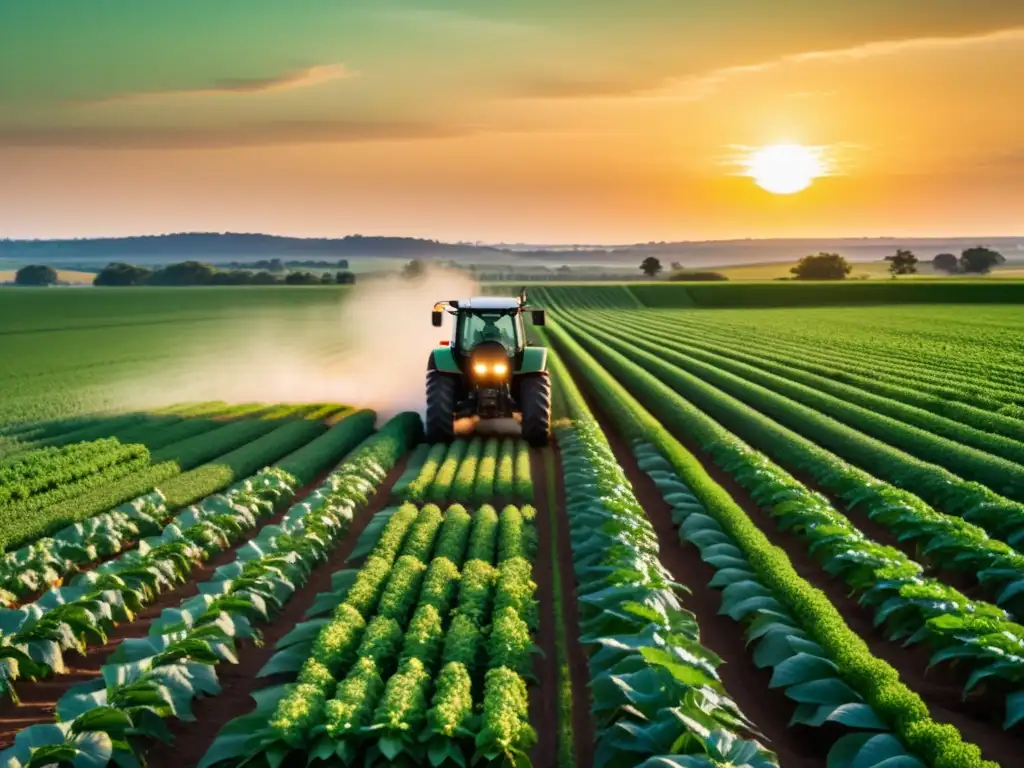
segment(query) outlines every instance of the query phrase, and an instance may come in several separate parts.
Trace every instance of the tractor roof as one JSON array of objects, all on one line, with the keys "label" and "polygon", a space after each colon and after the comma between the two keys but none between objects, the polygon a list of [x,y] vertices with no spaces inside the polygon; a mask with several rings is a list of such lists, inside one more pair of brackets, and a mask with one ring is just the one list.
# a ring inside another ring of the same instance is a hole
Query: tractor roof
[{"label": "tractor roof", "polygon": [[486,296],[484,297],[475,297],[467,299],[460,299],[458,302],[459,309],[478,310],[506,310],[517,309],[520,307],[519,300],[514,297],[498,297]]}]

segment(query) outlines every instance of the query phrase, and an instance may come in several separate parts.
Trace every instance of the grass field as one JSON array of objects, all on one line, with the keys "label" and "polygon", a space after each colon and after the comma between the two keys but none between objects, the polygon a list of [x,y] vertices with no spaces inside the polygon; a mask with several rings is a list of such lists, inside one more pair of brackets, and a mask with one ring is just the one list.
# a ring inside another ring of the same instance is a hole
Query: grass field
[{"label": "grass field", "polygon": [[[1024,282],[922,280],[841,284],[547,285],[530,291],[549,316],[537,339],[548,345],[554,419],[551,445],[531,450],[516,434],[462,435],[449,444],[427,444],[418,413],[382,417],[360,402],[178,401],[206,368],[229,394],[236,380],[274,383],[285,372],[304,379],[342,358],[337,325],[347,292],[337,288],[14,291],[0,298],[3,403],[0,407],[0,639],[0,763],[7,765],[291,766],[458,766],[846,768],[1011,768],[1018,766],[1024,719]],[[160,407],[135,406],[132,390],[155,388]]]},{"label": "grass field", "polygon": [[[790,270],[798,262],[794,261],[790,262],[776,262],[755,264],[731,265],[710,268],[710,271],[715,271],[734,281],[764,281],[792,277]],[[873,262],[851,262],[853,268],[847,279],[892,279],[888,262],[877,261]],[[918,264],[918,272],[913,275],[899,276],[899,280],[914,280],[924,278],[936,278],[955,279],[947,273],[934,270],[929,262]],[[1019,279],[1024,273],[1024,267],[1014,266],[1004,266],[996,269],[981,279],[993,279],[1000,278]]]}]

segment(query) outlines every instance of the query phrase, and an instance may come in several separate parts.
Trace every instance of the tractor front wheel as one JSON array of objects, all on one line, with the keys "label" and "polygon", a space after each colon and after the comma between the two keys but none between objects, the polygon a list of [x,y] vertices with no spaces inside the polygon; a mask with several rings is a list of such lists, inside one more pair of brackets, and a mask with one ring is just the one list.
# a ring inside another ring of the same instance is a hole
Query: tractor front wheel
[{"label": "tractor front wheel", "polygon": [[428,370],[426,382],[426,422],[425,426],[426,438],[428,442],[450,442],[454,437],[454,410],[455,412],[457,382],[454,376],[445,374],[435,370]]},{"label": "tractor front wheel", "polygon": [[550,441],[551,402],[550,378],[546,371],[535,375],[529,376],[523,379],[520,385],[520,402],[522,418],[522,436],[531,446],[538,447],[546,446]]}]

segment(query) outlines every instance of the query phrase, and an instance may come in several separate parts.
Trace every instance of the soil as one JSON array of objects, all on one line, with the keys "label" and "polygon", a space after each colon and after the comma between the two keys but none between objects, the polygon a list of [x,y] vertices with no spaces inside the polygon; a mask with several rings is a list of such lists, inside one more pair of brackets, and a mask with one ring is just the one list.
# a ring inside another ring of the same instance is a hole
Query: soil
[{"label": "soil", "polygon": [[[564,482],[561,471],[561,455],[555,446],[556,466],[560,470],[555,472],[555,499],[548,499],[544,506],[555,514],[558,531],[557,550],[559,572],[561,577],[563,621],[572,693],[572,727],[576,765],[582,768],[593,765],[595,743],[589,682],[588,656],[579,640],[582,634],[579,628],[578,598],[576,589],[569,527],[565,501]],[[547,493],[546,483],[543,492]]]},{"label": "soil", "polygon": [[531,473],[538,496],[537,514],[534,523],[538,536],[539,546],[533,562],[533,578],[538,587],[539,621],[536,642],[544,654],[535,658],[534,672],[540,684],[529,687],[529,707],[531,722],[538,735],[538,742],[531,752],[531,762],[535,768],[556,768],[558,740],[558,670],[554,610],[553,572],[549,523],[550,506],[547,497],[547,474],[542,452],[532,451],[531,456]]},{"label": "soil", "polygon": [[[18,731],[34,724],[54,722],[56,703],[71,687],[96,679],[109,656],[123,639],[144,637],[165,608],[174,607],[199,593],[198,585],[210,578],[217,568],[234,561],[237,549],[258,535],[263,526],[278,523],[291,505],[299,501],[318,487],[330,472],[325,471],[297,493],[295,497],[254,529],[247,531],[235,545],[194,567],[187,581],[163,593],[131,621],[118,624],[110,630],[105,643],[87,648],[84,655],[69,651],[64,654],[69,673],[37,681],[27,681],[16,684],[20,703],[16,705],[8,698],[0,702],[0,750],[10,746]],[[286,609],[285,615],[319,576],[327,579],[311,593],[301,615],[317,592],[329,587],[331,570],[329,564],[318,567],[309,582],[293,596]],[[200,723],[189,724],[189,745],[202,741],[209,719],[201,716],[202,706],[210,701],[199,701],[194,708]],[[372,506],[359,514],[350,531],[349,538],[353,546],[362,528],[376,509]],[[183,743],[173,750],[176,768],[180,768],[182,752],[189,751]],[[387,491],[399,475],[392,472],[382,490]],[[239,648],[240,661],[244,664],[249,655],[246,648]],[[169,721],[172,733],[177,733],[176,727],[184,725],[178,721]],[[218,676],[224,681],[223,671],[233,665],[218,667]],[[205,746],[192,762],[183,764],[195,765],[205,750]],[[373,501],[387,498],[386,492],[378,492]],[[220,726],[216,725],[205,744],[212,740]],[[272,646],[271,632],[268,628],[264,636]],[[226,696],[219,696],[212,701],[223,702]],[[282,625],[288,630],[292,626],[286,622]]]},{"label": "soil", "polygon": [[[928,649],[922,646],[907,648],[883,638],[874,626],[872,614],[852,597],[848,586],[826,573],[808,553],[804,544],[794,535],[778,531],[769,517],[734,479],[715,465],[692,440],[675,437],[698,459],[715,482],[721,485],[774,545],[784,550],[798,574],[825,594],[840,613],[850,628],[864,640],[873,654],[897,669],[903,682],[924,700],[935,722],[953,724],[966,740],[980,747],[984,757],[1008,766],[1017,764],[1022,743],[1019,729],[1004,731],[1001,726],[1002,707],[979,699],[964,702],[961,695],[963,678],[928,670]],[[821,729],[799,728],[790,729],[793,734],[803,732],[799,738],[771,734],[781,724],[784,728],[794,704],[780,694],[777,706],[769,705],[770,698],[775,692],[767,689],[768,675],[757,669],[762,681],[752,685],[749,673],[740,675],[745,682],[736,682],[729,676],[727,664],[721,675],[728,691],[770,738],[784,765],[800,765],[787,759],[779,747],[796,740],[797,754],[806,753],[806,745]],[[627,444],[616,434],[609,420],[603,418],[602,426],[662,541],[673,540],[662,551],[664,563],[676,576],[674,551],[680,551],[678,538],[664,502],[650,478],[640,471]],[[696,590],[686,605],[697,614],[705,644],[728,661],[737,661],[735,655],[721,653],[717,632],[703,636],[715,624],[713,619],[706,620],[694,606],[694,598],[700,599],[700,590]],[[686,585],[706,584],[712,570],[706,565],[709,573],[706,579],[690,578],[681,580]],[[735,624],[725,617],[725,619],[739,640]],[[601,410],[591,403],[596,414]]]}]

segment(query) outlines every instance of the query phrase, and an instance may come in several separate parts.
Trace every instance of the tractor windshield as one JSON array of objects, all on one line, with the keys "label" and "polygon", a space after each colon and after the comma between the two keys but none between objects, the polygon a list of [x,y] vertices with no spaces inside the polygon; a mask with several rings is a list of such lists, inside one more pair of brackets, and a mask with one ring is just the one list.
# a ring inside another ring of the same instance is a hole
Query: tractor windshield
[{"label": "tractor windshield", "polygon": [[518,313],[500,312],[466,312],[459,314],[459,325],[457,333],[459,347],[467,352],[480,342],[487,341],[498,341],[512,354],[520,347],[521,332]]}]

